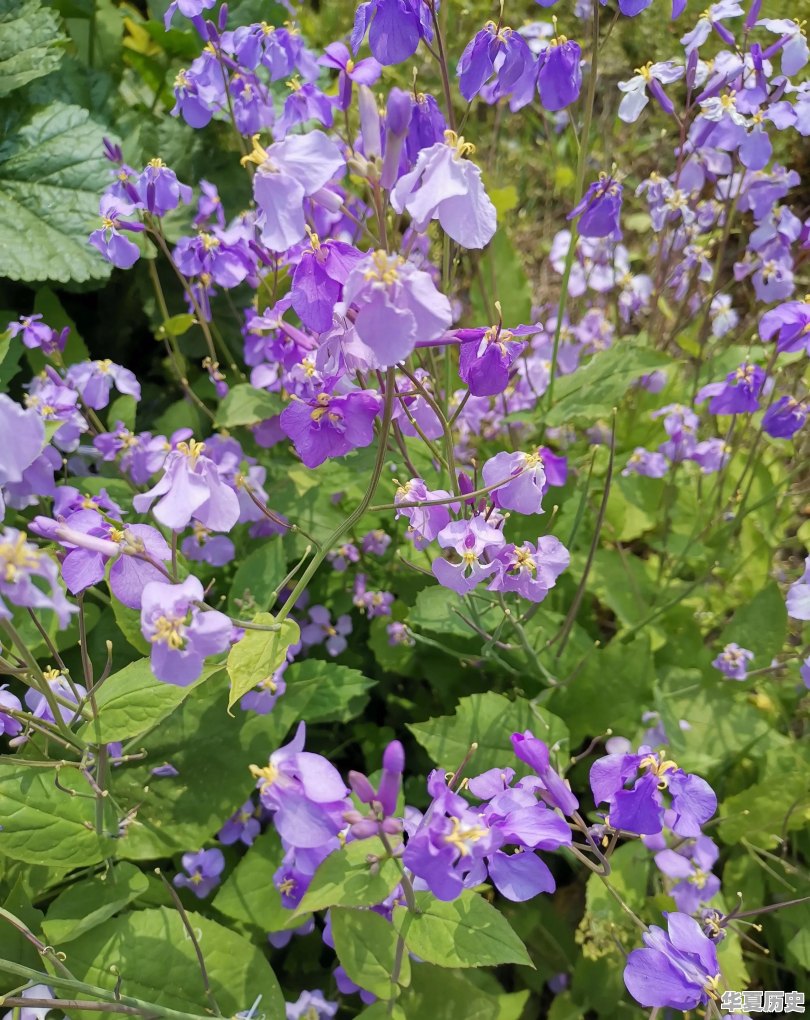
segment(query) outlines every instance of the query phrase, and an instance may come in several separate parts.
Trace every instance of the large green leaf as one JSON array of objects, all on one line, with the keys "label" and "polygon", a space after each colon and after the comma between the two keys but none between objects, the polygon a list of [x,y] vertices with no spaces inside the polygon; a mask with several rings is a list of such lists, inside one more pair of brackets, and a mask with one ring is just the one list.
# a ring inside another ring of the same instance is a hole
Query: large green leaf
[{"label": "large green leaf", "polygon": [[[119,857],[133,860],[152,859],[198,847],[217,832],[226,819],[244,802],[254,785],[249,772],[249,764],[265,764],[270,753],[280,745],[288,727],[280,715],[255,716],[247,721],[240,712],[239,718],[228,716],[225,706],[224,676],[198,687],[153,733],[135,746],[144,748],[146,756],[143,762],[114,769],[112,774],[113,794],[124,809],[135,813],[117,847]],[[174,766],[180,774],[170,777],[154,777],[151,769],[167,762]]]},{"label": "large green leaf", "polygon": [[220,428],[230,428],[255,424],[279,414],[283,408],[283,403],[279,395],[245,384],[238,384],[230,389],[220,405],[217,415],[216,425]]},{"label": "large green leaf", "polygon": [[439,901],[429,893],[417,893],[418,913],[413,913],[402,907],[394,907],[393,926],[404,938],[409,951],[426,962],[443,967],[480,967],[511,963],[533,966],[527,950],[501,913],[481,896],[466,889],[459,898],[450,902]]},{"label": "large green leaf", "polygon": [[[378,914],[370,910],[340,908],[331,909],[331,930],[337,956],[350,979],[363,988],[384,999],[394,998],[397,990],[392,978],[396,954],[397,934],[391,924]],[[399,985],[406,987],[410,981],[410,962],[407,954],[403,954],[398,981]]]},{"label": "large green leaf", "polygon": [[411,986],[401,994],[398,1005],[402,1010],[401,1016],[408,1018],[428,1018],[436,1020],[501,1020],[501,1012],[498,998],[487,993],[475,985],[466,976],[426,964],[414,965]]},{"label": "large green leaf", "polygon": [[435,718],[425,722],[407,725],[438,766],[453,772],[467,756],[473,743],[478,744],[467,770],[468,775],[478,774],[491,768],[501,768],[507,765],[518,768],[521,764],[515,761],[510,739],[512,733],[531,729],[537,737],[551,745],[568,739],[567,729],[561,719],[521,698],[511,701],[503,695],[491,691],[462,698],[454,715]]},{"label": "large green leaf", "polygon": [[47,916],[42,926],[47,937],[55,946],[79,937],[91,929],[99,926],[147,891],[149,883],[147,878],[135,865],[122,861],[101,874],[71,886],[57,897],[49,907]]},{"label": "large green leaf", "polygon": [[0,144],[0,274],[14,280],[33,281],[82,282],[109,277],[110,267],[87,241],[88,233],[97,226],[99,195],[109,182],[108,168],[102,150],[104,131],[82,108],[54,102],[45,109],[32,115],[19,129]]},{"label": "large green leaf", "polygon": [[214,674],[221,671],[222,667],[206,667],[196,685],[188,687],[180,687],[158,681],[152,672],[148,659],[141,659],[131,663],[107,679],[96,696],[96,704],[99,712],[97,733],[96,723],[90,721],[85,724],[79,734],[81,738],[91,742],[125,741],[146,732],[177,708],[198,686]]},{"label": "large green leaf", "polygon": [[42,7],[39,0],[0,0],[0,96],[4,96],[31,81],[48,74],[59,66],[63,53],[61,45],[65,38],[60,29],[58,18],[54,11]]},{"label": "large green leaf", "polygon": [[[96,800],[81,773],[72,769],[62,771],[60,779],[61,790],[55,783],[55,769],[37,769],[3,763],[0,767],[0,854],[30,864],[41,864],[53,867],[66,868],[91,865],[101,860],[111,852],[113,843],[106,835],[98,836],[95,830]],[[107,832],[113,831],[112,811],[104,811],[104,827]]]},{"label": "large green leaf", "polygon": [[[248,629],[243,638],[232,647],[228,655],[227,668],[231,683],[228,705],[229,709],[245,694],[251,690],[260,682],[271,677],[286,658],[287,649],[298,641],[300,634],[298,625],[288,618],[281,622],[276,630],[262,630]],[[253,619],[253,623],[266,628],[275,627],[275,619],[270,613],[257,613]]]},{"label": "large green leaf", "polygon": [[214,908],[228,918],[248,924],[266,933],[300,926],[303,919],[300,913],[296,913],[282,906],[281,896],[273,881],[275,873],[281,865],[284,852],[277,834],[272,829],[258,837],[219,889],[213,902]]},{"label": "large green leaf", "polygon": [[285,557],[281,539],[277,537],[269,540],[265,539],[259,547],[240,559],[229,593],[229,610],[232,615],[247,618],[257,611],[269,611],[273,593],[285,577]]},{"label": "large green leaf", "polygon": [[[177,910],[163,907],[127,913],[101,928],[97,928],[71,943],[69,954],[71,971],[81,980],[110,989],[116,980],[113,974],[120,975],[122,993],[202,1016],[209,1011],[203,980],[193,943]],[[212,992],[222,1013],[227,1017],[248,1009],[261,994],[261,1010],[268,1020],[283,1020],[285,1013],[283,996],[276,977],[261,952],[246,939],[200,914],[189,912],[188,918],[204,958]]]},{"label": "large green leaf", "polygon": [[377,681],[368,678],[355,669],[316,659],[309,659],[291,664],[284,674],[287,690],[282,700],[284,711],[293,720],[304,719],[309,723],[324,721],[350,721],[361,713],[368,700],[367,692]]},{"label": "large green leaf", "polygon": [[318,868],[298,908],[298,912],[311,912],[335,906],[372,906],[384,901],[400,881],[401,869],[395,860],[389,857],[381,841],[375,837],[348,843],[346,847],[330,854]]}]

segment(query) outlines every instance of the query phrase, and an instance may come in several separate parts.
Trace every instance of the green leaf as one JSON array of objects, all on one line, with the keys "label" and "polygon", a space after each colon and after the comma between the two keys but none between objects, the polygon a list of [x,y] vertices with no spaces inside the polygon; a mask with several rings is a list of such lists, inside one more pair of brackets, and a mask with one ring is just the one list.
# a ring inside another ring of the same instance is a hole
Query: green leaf
[{"label": "green leaf", "polygon": [[290,665],[283,676],[288,687],[282,701],[285,713],[291,713],[291,721],[305,718],[307,722],[335,721],[347,722],[357,717],[362,711],[368,700],[367,691],[378,682],[368,678],[355,669],[316,659],[308,659]]},{"label": "green leaf", "polygon": [[587,420],[591,425],[596,419],[608,417],[614,407],[619,405],[633,382],[640,376],[670,364],[671,359],[654,349],[627,342],[621,342],[608,349],[595,354],[591,360],[571,374],[560,378],[554,384],[554,405],[546,417],[546,424],[554,426],[571,423],[576,420]]},{"label": "green leaf", "polygon": [[[312,912],[335,906],[359,907],[376,905],[384,900],[401,880],[401,870],[396,861],[389,857],[381,841],[375,837],[352,842],[330,854],[318,868],[296,912]],[[377,859],[373,865],[369,863],[369,856]]]},{"label": "green leaf", "polygon": [[506,762],[514,765],[514,756],[510,738],[512,733],[531,729],[536,736],[551,745],[567,740],[567,729],[561,719],[521,698],[511,701],[503,695],[491,691],[462,698],[454,715],[435,718],[423,723],[408,724],[409,729],[438,766],[450,771],[456,770],[468,754],[473,743],[478,745],[467,771],[471,774],[477,774],[496,767],[502,768]]},{"label": "green leaf", "polygon": [[196,317],[189,313],[182,313],[170,317],[163,322],[158,330],[159,338],[163,338],[161,334],[167,334],[176,338],[185,334],[197,321]]},{"label": "green leaf", "polygon": [[26,123],[0,144],[0,275],[19,281],[53,280],[62,283],[106,279],[112,268],[87,241],[88,234],[98,223],[98,203],[100,194],[109,182],[108,166],[103,156],[104,129],[82,108],[54,102],[45,109],[32,115]]},{"label": "green leaf", "polygon": [[[246,630],[244,637],[230,649],[227,662],[227,670],[231,683],[228,705],[229,709],[244,695],[264,679],[271,676],[285,660],[287,649],[299,640],[300,632],[298,625],[288,618],[282,621],[278,630]],[[275,625],[275,619],[270,613],[257,613],[253,619],[253,623],[268,627]]]},{"label": "green leaf", "polygon": [[[330,911],[332,933],[336,953],[349,978],[361,987],[383,999],[393,999],[398,992],[392,980],[396,954],[397,934],[391,924],[374,911],[336,907]],[[410,961],[407,954],[403,954],[398,984],[406,988],[410,981]]]},{"label": "green leaf", "polygon": [[[113,842],[105,836],[98,836],[95,830],[95,797],[80,772],[69,768],[61,771],[60,784],[66,789],[60,790],[55,784],[55,770],[37,769],[0,764],[0,816],[2,823],[0,834],[0,854],[30,864],[40,864],[63,868],[88,866],[102,860],[112,852]],[[107,831],[114,831],[115,820],[108,809],[104,820]]]},{"label": "green leaf", "polygon": [[499,1020],[500,1012],[498,999],[479,988],[463,975],[426,964],[414,966],[411,986],[403,992],[398,1003],[406,1018],[428,1018],[434,1020]]},{"label": "green leaf", "polygon": [[94,722],[88,721],[79,732],[80,738],[89,742],[124,741],[138,736],[146,732],[171,713],[193,692],[210,677],[222,670],[221,666],[205,667],[199,681],[188,687],[180,687],[158,681],[152,673],[148,659],[142,659],[131,663],[107,679],[95,697],[99,715],[98,719],[99,737]]},{"label": "green leaf", "polygon": [[[418,593],[415,604],[408,614],[409,625],[443,635],[451,635],[467,638],[474,637],[475,633],[459,614],[469,619],[469,607],[459,596],[443,587],[437,585],[428,587]],[[486,628],[490,624],[493,630],[502,617],[502,612],[496,603],[479,610],[479,622],[481,627]]]},{"label": "green leaf", "polygon": [[[70,968],[79,980],[109,988],[115,980],[112,974],[119,974],[125,993],[168,1007],[200,1015],[209,1012],[202,976],[194,947],[177,910],[164,907],[128,913],[72,942],[70,949]],[[198,913],[188,912],[188,920],[196,935],[210,981],[212,993],[225,1017],[248,1009],[261,994],[261,1010],[269,1020],[284,1020],[284,999],[277,980],[262,952],[243,937]]]},{"label": "green leaf", "polygon": [[71,886],[57,897],[50,906],[42,928],[49,941],[58,945],[79,937],[88,931],[102,924],[147,891],[149,884],[147,877],[132,863],[122,862],[111,867],[103,873]]},{"label": "green leaf", "polygon": [[66,40],[59,27],[59,20],[54,11],[42,7],[38,0],[0,0],[0,96],[4,96],[37,78],[47,75],[58,67],[64,54],[60,44]]},{"label": "green leaf", "polygon": [[282,906],[281,896],[274,883],[274,875],[281,865],[284,852],[277,834],[271,829],[257,838],[219,889],[213,902],[214,908],[228,918],[251,925],[263,932],[276,931],[298,927],[302,922],[302,915]]},{"label": "green leaf", "polygon": [[283,547],[279,538],[263,541],[259,547],[240,560],[229,593],[229,610],[232,615],[246,617],[255,612],[269,610],[276,587],[284,579],[286,563]]},{"label": "green leaf", "polygon": [[393,926],[404,937],[408,950],[426,962],[443,967],[480,967],[511,963],[534,967],[523,943],[500,912],[482,897],[470,890],[465,890],[459,898],[450,902],[439,901],[428,892],[421,892],[416,894],[418,913],[411,913],[404,907],[394,907]]},{"label": "green leaf", "polygon": [[740,606],[715,643],[718,651],[732,641],[754,652],[755,658],[749,668],[756,669],[767,667],[775,655],[782,650],[786,636],[787,617],[784,597],[775,582],[770,582],[751,599]]},{"label": "green leaf", "polygon": [[216,426],[220,428],[227,428],[255,424],[279,414],[284,407],[280,396],[247,384],[239,384],[232,387],[220,405],[217,415]]},{"label": "green leaf", "polygon": [[[277,711],[267,716],[232,717],[224,710],[224,678],[221,674],[196,689],[158,728],[137,742],[136,748],[145,751],[145,760],[111,771],[112,795],[125,812],[135,812],[116,846],[118,858],[133,860],[155,859],[202,845],[246,799],[254,785],[249,772],[250,763],[266,764],[269,754],[282,743],[289,726]],[[153,767],[171,763],[180,774],[172,777],[153,777]]]},{"label": "green leaf", "polygon": [[481,270],[486,289],[489,305],[485,302],[480,285],[474,289],[472,295],[472,306],[475,317],[475,325],[489,324],[493,317],[492,301],[501,300],[506,326],[531,322],[532,293],[528,277],[505,229],[499,229],[482,259]]}]

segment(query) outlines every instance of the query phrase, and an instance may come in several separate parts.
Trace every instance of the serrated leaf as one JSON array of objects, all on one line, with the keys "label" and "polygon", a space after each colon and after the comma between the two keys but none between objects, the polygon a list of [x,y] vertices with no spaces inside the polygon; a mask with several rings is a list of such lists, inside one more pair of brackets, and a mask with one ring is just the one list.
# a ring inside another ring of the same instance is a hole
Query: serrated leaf
[{"label": "serrated leaf", "polygon": [[109,182],[108,166],[103,156],[104,129],[91,118],[88,110],[55,102],[42,111],[35,113],[13,134],[0,144],[0,274],[14,280],[33,281],[81,282],[106,279],[112,268],[87,241],[89,232],[97,225],[99,196]]},{"label": "serrated leaf", "polygon": [[[88,866],[102,860],[112,852],[113,841],[105,835],[98,836],[95,830],[95,797],[79,771],[71,769],[62,771],[60,783],[65,789],[61,790],[54,784],[55,771],[50,769],[34,769],[10,765],[0,765],[0,817],[2,821],[0,832],[0,854],[30,864],[39,864],[63,868]],[[111,811],[105,811],[105,828],[112,832],[114,821]]]},{"label": "serrated leaf", "polygon": [[[396,954],[397,934],[392,925],[381,916],[373,911],[338,907],[331,910],[331,930],[337,956],[350,979],[362,988],[383,999],[392,999],[397,991],[392,978]],[[406,987],[410,981],[410,960],[404,953],[399,975],[398,984]]]},{"label": "serrated leaf", "polygon": [[[408,623],[418,628],[444,635],[452,635],[464,638],[476,637],[475,633],[460,614],[469,619],[469,609],[465,602],[456,594],[440,586],[429,586],[418,593],[415,604],[408,613]],[[490,623],[494,629],[503,614],[499,606],[493,603],[479,610],[480,626],[486,628]]]},{"label": "serrated leaf", "polygon": [[367,691],[378,682],[368,678],[358,671],[342,665],[336,665],[323,660],[310,659],[291,664],[285,672],[284,677],[287,687],[283,700],[284,711],[296,719],[305,718],[307,722],[333,721],[348,722],[360,714],[368,699]]},{"label": "serrated leaf", "polygon": [[58,18],[54,11],[42,7],[38,0],[0,0],[0,96],[4,96],[37,78],[47,75],[58,67],[64,54],[60,44],[67,39],[60,30]]},{"label": "serrated leaf", "polygon": [[149,884],[148,879],[139,869],[129,862],[120,862],[101,874],[73,885],[59,895],[50,906],[42,928],[49,941],[57,945],[79,937],[89,930],[102,924],[147,891]]},{"label": "serrated leaf", "polygon": [[[115,967],[128,994],[171,1008],[202,1016],[209,1011],[204,985],[194,947],[179,913],[172,908],[161,907],[124,914],[102,928],[95,929],[70,944],[70,968],[79,980],[109,988],[114,982],[110,968]],[[245,938],[200,914],[189,911],[188,919],[195,932],[205,963],[213,994],[225,1017],[248,1009],[260,994],[262,1012],[268,1020],[285,1020],[284,999],[276,977],[261,952]]]},{"label": "serrated leaf", "polygon": [[[381,841],[375,837],[348,843],[345,847],[330,854],[318,868],[297,910],[297,914],[317,911],[335,906],[363,907],[375,905],[385,900],[401,879],[401,870],[396,861],[389,857]],[[377,859],[377,863],[372,866],[368,861],[369,856]]]},{"label": "serrated leaf", "polygon": [[143,734],[169,715],[206,680],[222,670],[221,666],[204,667],[200,678],[195,684],[185,688],[161,682],[153,675],[148,659],[141,659],[129,664],[106,680],[95,697],[99,715],[97,723],[87,722],[79,732],[80,738],[90,742],[124,741]]},{"label": "serrated leaf", "polygon": [[437,765],[453,772],[468,754],[474,741],[478,746],[467,770],[469,774],[478,774],[491,768],[502,768],[506,765],[520,769],[520,763],[516,762],[510,739],[512,733],[530,729],[550,746],[567,739],[567,729],[561,719],[521,698],[511,701],[501,694],[487,692],[462,698],[454,715],[435,718],[423,723],[407,724],[409,728]]},{"label": "serrated leaf", "polygon": [[665,355],[654,349],[627,342],[621,342],[606,350],[597,353],[574,373],[557,379],[554,388],[554,403],[546,418],[546,424],[555,426],[569,424],[578,419],[586,419],[590,425],[598,419],[609,416],[613,408],[620,403],[633,382],[642,375],[671,364],[671,360]]},{"label": "serrated leaf", "polygon": [[284,407],[280,396],[247,384],[239,384],[231,388],[221,403],[217,413],[216,426],[220,428],[227,428],[255,424],[279,414]]},{"label": "serrated leaf", "polygon": [[412,913],[404,907],[394,907],[393,926],[404,938],[408,950],[426,962],[443,967],[480,967],[511,963],[534,967],[525,946],[501,913],[481,896],[466,889],[459,898],[450,902],[438,901],[431,893],[421,892],[416,894],[418,913]]},{"label": "serrated leaf", "polygon": [[[299,641],[300,633],[298,625],[288,618],[282,621],[278,630],[246,630],[244,637],[230,649],[227,662],[227,670],[231,683],[228,705],[229,709],[245,694],[251,690],[262,680],[271,676],[285,660],[288,648]],[[257,613],[251,622],[269,628],[275,625],[275,619],[270,613]]]}]

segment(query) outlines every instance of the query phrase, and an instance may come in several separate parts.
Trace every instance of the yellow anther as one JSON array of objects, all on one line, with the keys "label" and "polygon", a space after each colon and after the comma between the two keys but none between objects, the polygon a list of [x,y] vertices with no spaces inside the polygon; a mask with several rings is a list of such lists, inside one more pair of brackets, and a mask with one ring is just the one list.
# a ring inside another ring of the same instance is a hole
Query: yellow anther
[{"label": "yellow anther", "polygon": [[401,256],[390,256],[380,248],[372,253],[372,266],[364,274],[364,278],[369,281],[377,281],[387,285],[395,283],[399,279],[398,267],[405,263]]},{"label": "yellow anther", "polygon": [[184,619],[173,617],[161,616],[154,622],[155,632],[149,640],[153,643],[164,643],[174,650],[181,650],[185,644],[185,639],[183,633]]},{"label": "yellow anther", "polygon": [[466,141],[463,136],[458,135],[456,132],[448,129],[444,133],[444,137],[445,143],[453,149],[456,158],[461,158],[475,153],[475,145]]},{"label": "yellow anther", "polygon": [[27,543],[27,534],[21,531],[13,543],[9,542],[0,543],[0,568],[7,583],[12,583],[16,581],[18,576],[21,571],[33,569],[38,565],[41,555],[37,549]]},{"label": "yellow anther", "polygon": [[473,826],[469,828],[462,828],[459,819],[454,817],[451,819],[452,827],[452,832],[444,836],[445,842],[454,846],[459,852],[462,857],[467,856],[471,854],[468,844],[477,842],[488,834],[488,829],[480,826]]},{"label": "yellow anther", "polygon": [[205,450],[205,443],[192,439],[187,442],[184,441],[177,444],[177,450],[188,458],[191,468],[195,467],[198,460]]},{"label": "yellow anther", "polygon": [[262,767],[252,764],[248,767],[251,774],[255,779],[260,780],[260,789],[273,784],[278,777],[279,771],[275,765],[269,762],[267,766]]},{"label": "yellow anther", "polygon": [[259,144],[260,134],[254,134],[251,139],[252,147],[251,153],[242,157],[240,161],[241,165],[245,166],[249,163],[253,163],[257,166],[261,166],[269,159],[267,151]]}]

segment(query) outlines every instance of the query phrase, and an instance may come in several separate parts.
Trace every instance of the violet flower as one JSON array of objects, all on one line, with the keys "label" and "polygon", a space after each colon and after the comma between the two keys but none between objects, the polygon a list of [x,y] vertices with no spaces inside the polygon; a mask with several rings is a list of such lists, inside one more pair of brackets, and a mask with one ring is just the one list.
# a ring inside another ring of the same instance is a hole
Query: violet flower
[{"label": "violet flower", "polygon": [[19,321],[9,323],[7,331],[13,339],[19,335],[26,349],[40,349],[48,356],[64,350],[70,330],[67,326],[58,332],[42,322],[43,316],[39,314],[33,314],[29,316],[22,316]]},{"label": "violet flower", "polygon": [[222,481],[214,462],[204,455],[205,444],[193,440],[181,442],[166,457],[163,475],[156,485],[146,492],[137,494],[133,499],[133,505],[138,513],[147,513],[157,498],[152,514],[160,523],[176,531],[182,530],[193,518],[212,531],[230,531],[239,520],[240,508],[236,492]]},{"label": "violet flower", "polygon": [[671,888],[670,893],[675,901],[677,910],[687,914],[695,914],[702,905],[710,902],[720,889],[720,879],[710,872],[719,856],[719,850],[716,844],[708,837],[701,835],[694,840],[681,845],[676,849],[664,849],[655,854],[655,865],[669,878],[678,880]]},{"label": "violet flower", "polygon": [[598,760],[591,766],[590,783],[595,803],[609,803],[609,824],[615,828],[641,834],[654,835],[662,831],[665,811],[664,794],[668,797],[674,817],[670,827],[680,836],[698,836],[701,827],[716,811],[717,799],[710,786],[701,777],[686,773],[661,752],[657,754],[649,747],[642,746],[637,754],[611,754]]},{"label": "violet flower", "polygon": [[129,395],[139,402],[141,395],[141,388],[134,373],[108,359],[73,363],[68,369],[65,379],[66,383],[77,391],[86,405],[95,410],[102,409],[108,405],[112,387],[115,386],[119,393]]},{"label": "violet flower", "polygon": [[807,404],[799,401],[791,396],[783,396],[777,400],[766,410],[762,420],[762,430],[773,438],[782,439],[791,438],[805,425],[809,412]]},{"label": "violet flower", "polygon": [[526,348],[526,342],[516,338],[528,336],[541,331],[541,327],[522,325],[507,330],[499,323],[486,328],[462,329],[455,332],[460,344],[459,363],[459,374],[474,396],[489,396],[504,392],[509,383],[512,366]]},{"label": "violet flower", "polygon": [[767,390],[767,377],[764,369],[746,361],[732,372],[728,374],[724,383],[711,383],[701,388],[694,399],[699,403],[710,397],[709,412],[713,414],[728,414],[751,413],[759,409],[759,397]]},{"label": "violet flower", "polygon": [[555,536],[547,535],[538,538],[537,545],[527,542],[519,546],[509,544],[497,553],[493,561],[496,565],[496,572],[489,586],[490,591],[515,592],[533,602],[541,602],[555,585],[557,578],[570,564],[570,553]]},{"label": "violet flower", "polygon": [[371,253],[352,270],[344,286],[344,303],[357,309],[354,326],[360,338],[373,351],[378,363],[375,367],[389,368],[404,360],[413,350],[417,341],[426,342],[438,339],[451,324],[453,316],[449,299],[437,290],[429,274],[401,257],[378,250]]},{"label": "violet flower", "polygon": [[22,712],[22,705],[19,699],[8,690],[8,684],[0,685],[0,734],[11,737],[17,736],[22,729],[22,723],[17,719],[10,715],[9,711]]},{"label": "violet flower", "polygon": [[372,86],[378,81],[382,73],[382,65],[373,57],[354,61],[347,46],[343,43],[339,41],[328,44],[324,49],[324,54],[317,60],[320,66],[339,70],[338,81],[337,108],[347,110],[351,103],[353,82],[359,85]]},{"label": "violet flower", "polygon": [[491,492],[490,497],[496,506],[504,510],[511,510],[524,515],[543,513],[542,499],[546,481],[542,458],[540,452],[531,453],[502,451],[485,461],[481,472],[485,487],[490,487],[501,481],[504,482]]},{"label": "violet flower", "polygon": [[747,678],[747,663],[755,658],[753,652],[740,646],[733,641],[725,646],[722,652],[713,660],[712,665],[722,673],[731,679],[742,681]]},{"label": "violet flower", "polygon": [[686,914],[674,912],[667,915],[668,934],[655,924],[642,936],[646,948],[634,950],[629,954],[624,972],[624,983],[635,1000],[645,1007],[666,1007],[684,1011],[719,1000],[721,975],[715,945],[702,931],[698,922]]},{"label": "violet flower", "polygon": [[133,232],[143,231],[144,227],[139,221],[123,219],[134,211],[134,207],[107,195],[102,195],[99,206],[101,221],[101,227],[90,234],[88,240],[112,265],[122,269],[129,269],[140,257],[140,248],[121,233],[122,229]]},{"label": "violet flower", "polygon": [[[805,560],[805,569],[800,578],[789,587],[786,598],[787,614],[794,619],[806,621],[810,621],[810,555]],[[0,564],[2,563],[1,552],[0,554]],[[3,588],[0,584],[0,593]]]},{"label": "violet flower", "polygon": [[10,619],[11,613],[5,603],[36,610],[51,610],[55,613],[61,629],[67,628],[72,613],[77,613],[77,608],[69,603],[58,582],[58,571],[56,563],[43,552],[27,541],[26,533],[7,526],[0,533],[0,618]]},{"label": "violet flower", "polygon": [[0,520],[4,517],[5,506],[2,489],[8,485],[21,483],[25,474],[41,454],[45,441],[45,429],[43,421],[36,409],[24,409],[6,394],[0,394],[0,435],[14,437],[14,442],[4,442],[0,448]]},{"label": "violet flower", "polygon": [[152,646],[150,661],[152,670],[157,679],[181,687],[189,686],[200,676],[206,657],[224,652],[234,640],[234,628],[229,618],[217,610],[203,610],[200,606],[204,598],[204,590],[198,578],[190,576],[179,585],[154,580],[143,588],[141,607],[141,631]]},{"label": "violet flower", "polygon": [[618,87],[624,94],[618,110],[618,116],[624,123],[634,123],[649,102],[648,90],[667,114],[674,113],[674,106],[662,89],[662,85],[674,83],[685,75],[685,68],[672,60],[661,62],[648,62],[635,70],[635,75],[627,81],[619,81]]},{"label": "violet flower", "polygon": [[[69,684],[66,678],[59,670],[50,669],[43,672],[43,676],[52,694],[61,700],[57,703],[59,713],[63,721],[70,726],[79,713],[69,706],[78,706],[79,699],[83,699],[88,695],[85,687],[77,683]],[[52,723],[56,722],[47,698],[39,691],[32,688],[25,693],[24,701],[34,718]]]},{"label": "violet flower", "polygon": [[182,855],[182,865],[187,874],[180,873],[174,876],[173,883],[178,888],[188,888],[199,900],[207,897],[220,882],[225,865],[225,860],[221,851],[217,847],[193,853],[186,853]]},{"label": "violet flower", "polygon": [[339,1008],[339,1004],[326,999],[320,990],[302,991],[295,1002],[286,1002],[285,1007],[285,1020],[329,1020],[335,1016]]},{"label": "violet flower", "polygon": [[333,624],[330,612],[325,606],[315,605],[308,610],[309,622],[301,628],[301,643],[306,647],[324,643],[328,653],[333,657],[342,653],[348,645],[345,637],[353,631],[351,617],[346,614],[339,616]]},{"label": "violet flower", "polygon": [[463,596],[471,591],[483,580],[491,575],[497,568],[497,564],[490,559],[484,559],[498,553],[505,543],[502,532],[487,522],[482,514],[477,514],[470,519],[450,522],[437,535],[439,544],[444,549],[450,549],[457,554],[458,562],[454,562],[442,557],[434,559],[432,565],[433,572],[440,584]]},{"label": "violet flower", "polygon": [[344,813],[344,819],[349,823],[352,836],[357,839],[363,839],[381,833],[387,835],[398,835],[403,829],[402,819],[396,817],[398,798],[401,790],[405,759],[404,750],[400,742],[395,740],[389,743],[383,753],[381,778],[376,789],[364,774],[354,771],[349,771],[349,784],[358,800],[369,807],[367,814],[353,808]]},{"label": "violet flower", "polygon": [[494,235],[497,225],[497,213],[483,186],[480,168],[465,157],[475,151],[473,146],[449,129],[445,134],[445,140],[422,150],[412,171],[400,178],[391,193],[391,204],[397,212],[409,211],[416,231],[424,232],[431,220],[437,219],[446,234],[467,249],[479,249],[485,247]]},{"label": "violet flower", "polygon": [[564,815],[570,815],[579,809],[579,802],[572,792],[569,785],[550,764],[549,749],[545,742],[535,737],[529,729],[521,733],[512,733],[511,741],[515,755],[531,767],[537,775],[540,784],[532,787],[550,807],[558,808]]},{"label": "violet flower", "polygon": [[333,327],[334,306],[342,299],[344,284],[355,265],[364,258],[364,254],[350,244],[338,241],[321,242],[315,233],[310,233],[311,249],[302,254],[293,276],[291,292],[292,306],[305,327],[317,333],[324,333]]},{"label": "violet flower", "polygon": [[597,180],[590,185],[582,199],[568,215],[568,220],[580,217],[577,229],[580,236],[592,238],[609,238],[617,241],[621,239],[620,216],[622,204],[622,186],[614,177],[602,172]]},{"label": "violet flower", "polygon": [[280,415],[280,427],[294,445],[304,464],[309,468],[317,467],[329,458],[343,456],[355,449],[368,446],[374,441],[373,422],[381,410],[382,400],[377,394],[363,390],[354,390],[344,395],[321,392],[312,400],[293,400]]},{"label": "violet flower", "polygon": [[[408,537],[412,539],[416,548],[420,550],[426,548],[450,522],[450,511],[458,512],[460,503],[452,501],[451,494],[445,490],[429,490],[422,478],[414,478],[397,488],[393,502],[398,506],[403,503],[424,503],[420,506],[405,506],[397,509],[395,516],[396,520],[403,517],[409,521]],[[430,501],[447,499],[446,503],[430,505]]]},{"label": "violet flower", "polygon": [[153,158],[134,182],[134,187],[143,206],[154,216],[161,217],[173,210],[182,202],[187,205],[192,200],[192,189],[178,181],[176,174],[159,158]]},{"label": "violet flower", "polygon": [[792,353],[804,350],[810,356],[810,300],[790,301],[768,311],[760,318],[759,331],[761,338],[765,341],[772,340],[776,335],[777,341],[776,349],[780,353]]},{"label": "violet flower", "polygon": [[400,63],[414,54],[422,38],[430,41],[433,35],[428,9],[424,0],[368,0],[358,6],[351,38],[352,49],[356,54],[367,31],[370,49],[375,59],[382,65],[391,65]]},{"label": "violet flower", "polygon": [[257,817],[254,803],[249,798],[239,810],[227,820],[217,834],[217,839],[225,845],[232,845],[238,841],[250,847],[260,832],[260,823]]},{"label": "violet flower", "polygon": [[581,90],[582,81],[581,58],[582,54],[579,44],[562,36],[554,36],[539,56],[537,66],[537,88],[543,107],[550,112],[556,112],[565,108],[577,100]]}]

